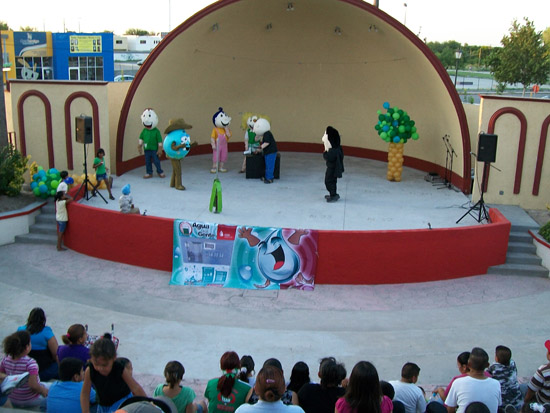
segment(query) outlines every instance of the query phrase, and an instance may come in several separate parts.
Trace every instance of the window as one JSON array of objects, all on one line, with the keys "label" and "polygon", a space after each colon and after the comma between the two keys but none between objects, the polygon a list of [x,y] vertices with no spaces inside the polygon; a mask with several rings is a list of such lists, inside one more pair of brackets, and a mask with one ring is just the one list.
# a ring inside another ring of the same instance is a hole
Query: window
[{"label": "window", "polygon": [[16,79],[35,80],[40,80],[53,79],[52,57],[16,57]]},{"label": "window", "polygon": [[118,44],[123,44],[123,41],[121,40],[116,40],[115,43]]},{"label": "window", "polygon": [[103,75],[103,57],[87,56],[81,57],[69,57],[69,80],[93,81],[96,80],[100,81],[104,80]]},{"label": "window", "polygon": [[140,40],[140,44],[145,44],[148,42],[145,40]]}]

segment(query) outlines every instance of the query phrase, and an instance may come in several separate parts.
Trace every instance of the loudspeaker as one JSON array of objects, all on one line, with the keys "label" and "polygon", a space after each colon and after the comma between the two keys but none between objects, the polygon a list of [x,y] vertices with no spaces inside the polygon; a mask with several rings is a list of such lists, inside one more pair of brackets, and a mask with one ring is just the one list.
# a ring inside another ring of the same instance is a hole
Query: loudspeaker
[{"label": "loudspeaker", "polygon": [[486,162],[488,163],[495,162],[496,158],[497,140],[498,136],[494,134],[483,134],[483,133],[479,135],[478,146],[477,160],[480,162]]},{"label": "loudspeaker", "polygon": [[92,143],[92,118],[87,116],[80,116],[75,118],[75,134],[76,142],[82,143],[84,144],[88,144]]}]

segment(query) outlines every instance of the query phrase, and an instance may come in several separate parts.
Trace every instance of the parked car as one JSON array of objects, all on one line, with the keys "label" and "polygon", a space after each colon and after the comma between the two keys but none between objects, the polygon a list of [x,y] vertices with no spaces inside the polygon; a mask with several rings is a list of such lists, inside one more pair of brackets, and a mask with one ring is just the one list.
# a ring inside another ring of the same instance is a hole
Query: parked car
[{"label": "parked car", "polygon": [[114,77],[114,81],[116,82],[131,81],[135,78],[134,77],[133,75],[118,75]]}]

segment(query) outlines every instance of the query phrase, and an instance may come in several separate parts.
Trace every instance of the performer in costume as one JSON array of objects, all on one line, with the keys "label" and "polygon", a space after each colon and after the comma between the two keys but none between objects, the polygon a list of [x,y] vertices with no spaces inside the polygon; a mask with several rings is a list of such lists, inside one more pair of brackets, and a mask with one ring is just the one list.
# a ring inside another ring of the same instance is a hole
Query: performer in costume
[{"label": "performer in costume", "polygon": [[243,163],[240,173],[244,173],[246,170],[246,155],[254,153],[259,146],[259,139],[253,131],[254,124],[258,118],[258,117],[254,115],[248,117],[246,121],[246,128],[244,137],[245,147]]},{"label": "performer in costume", "polygon": [[189,151],[191,146],[190,142],[190,138],[186,131],[187,129],[191,129],[193,126],[186,123],[182,117],[178,119],[169,120],[169,125],[164,132],[167,135],[164,140],[163,147],[168,159],[171,161],[172,167],[172,173],[170,182],[170,186],[178,190],[185,190],[185,188],[182,184],[181,167],[181,160],[186,156]]},{"label": "performer in costume", "polygon": [[263,153],[265,162],[265,174],[263,178],[264,183],[268,184],[273,183],[275,165],[277,154],[277,147],[276,142],[270,130],[270,124],[267,119],[260,118],[255,122],[253,130],[255,134],[261,137],[261,143],[259,149],[256,150],[256,153]]},{"label": "performer in costume", "polygon": [[152,164],[153,162],[155,166],[159,177],[164,178],[165,176],[161,167],[159,158],[162,154],[162,137],[160,132],[157,128],[158,122],[158,117],[154,110],[148,107],[141,116],[141,120],[144,127],[139,137],[138,150],[141,156],[145,151],[146,174],[142,177],[145,179],[151,178],[153,173]]},{"label": "performer in costume", "polygon": [[219,107],[219,110],[214,114],[212,119],[214,126],[211,136],[211,142],[213,153],[213,163],[211,173],[216,173],[218,160],[219,162],[219,172],[228,172],[224,167],[224,163],[226,162],[227,158],[228,147],[227,142],[232,135],[229,126],[232,118],[225,114],[222,107]]},{"label": "performer in costume", "polygon": [[323,156],[326,162],[325,185],[330,194],[325,196],[326,201],[330,203],[338,201],[341,198],[337,192],[337,179],[342,177],[344,170],[343,160],[344,156],[342,148],[340,144],[340,136],[338,132],[335,128],[328,126],[322,138],[325,148]]}]

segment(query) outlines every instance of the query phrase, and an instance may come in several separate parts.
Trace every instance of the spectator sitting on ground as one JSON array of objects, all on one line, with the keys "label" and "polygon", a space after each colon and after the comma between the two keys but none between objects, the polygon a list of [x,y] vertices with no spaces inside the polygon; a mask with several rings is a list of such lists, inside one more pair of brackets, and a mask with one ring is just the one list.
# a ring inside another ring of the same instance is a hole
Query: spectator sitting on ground
[{"label": "spectator sitting on ground", "polygon": [[466,413],[490,413],[489,409],[488,408],[484,403],[480,402],[472,402],[466,407],[465,412]]},{"label": "spectator sitting on ground", "polygon": [[523,402],[526,404],[534,400],[541,404],[545,404],[550,403],[550,340],[546,340],[545,345],[547,352],[546,357],[549,363],[540,366],[535,373],[529,382],[526,394]]},{"label": "spectator sitting on ground", "polygon": [[287,390],[292,392],[292,404],[298,405],[298,398],[297,394],[302,387],[306,384],[311,382],[309,374],[309,368],[307,364],[302,361],[298,361],[293,367],[291,374],[290,381],[287,387]]},{"label": "spectator sitting on ground", "polygon": [[[273,366],[281,370],[284,378],[284,373],[281,362],[275,358],[271,358],[264,361],[263,367],[269,366]],[[292,392],[286,389],[285,390],[281,397],[281,401],[286,405],[290,405],[293,404]],[[253,390],[251,396],[248,402],[249,404],[253,404],[257,403],[259,399],[259,395]]]},{"label": "spectator sitting on ground", "polygon": [[471,352],[468,363],[469,371],[467,376],[455,380],[449,392],[445,403],[448,413],[463,413],[468,405],[473,402],[481,402],[487,406],[491,413],[497,413],[499,405],[501,404],[501,393],[500,384],[497,380],[487,377],[484,371],[488,366],[489,355],[482,348],[474,347]]},{"label": "spectator sitting on ground", "polygon": [[[47,413],[81,412],[80,401],[80,397],[82,389],[84,376],[83,362],[77,358],[71,357],[66,357],[59,363],[59,376],[61,381],[54,382],[50,387],[47,399]],[[93,404],[96,402],[96,393],[93,387],[90,391],[90,403]]]},{"label": "spectator sitting on ground", "polygon": [[389,382],[381,380],[380,382],[382,394],[386,396],[392,400],[393,406],[393,413],[405,413],[405,408],[402,402],[395,400],[394,401],[395,392],[393,387]]},{"label": "spectator sitting on ground", "polygon": [[304,413],[301,407],[293,405],[284,405],[281,398],[285,391],[285,382],[282,370],[272,365],[265,365],[258,374],[255,386],[255,393],[259,396],[259,400],[255,405],[245,404],[241,405],[236,411],[236,413],[261,412],[287,412]]},{"label": "spectator sitting on ground", "polygon": [[406,413],[424,413],[426,408],[426,401],[421,389],[416,385],[420,371],[420,367],[414,363],[408,362],[403,365],[401,372],[401,379],[399,380],[390,381],[390,383],[393,387],[395,392],[394,400],[402,402],[405,407]]},{"label": "spectator sitting on ground", "polygon": [[120,212],[127,214],[140,214],[139,208],[135,207],[133,202],[133,198],[130,194],[131,190],[130,184],[126,184],[121,190],[122,194],[119,199]]},{"label": "spectator sitting on ground", "polygon": [[253,387],[255,382],[255,376],[254,378],[255,370],[254,372],[255,364],[253,358],[249,355],[242,355],[240,362],[241,366],[239,376],[238,374],[238,379],[248,384]]},{"label": "spectator sitting on ground", "polygon": [[446,387],[437,387],[434,391],[434,393],[437,393],[442,401],[444,402],[453,383],[457,379],[466,376],[468,371],[468,360],[470,355],[470,351],[466,351],[459,354],[457,358],[457,368],[461,375],[454,376]]},{"label": "spectator sitting on ground", "polygon": [[88,336],[85,327],[81,324],[74,324],[69,327],[66,334],[61,336],[64,344],[58,347],[57,354],[59,362],[68,357],[73,357],[81,360],[85,365],[90,357],[89,350],[85,345]]},{"label": "spectator sitting on ground", "polygon": [[492,376],[492,377],[500,382],[501,390],[502,406],[512,405],[517,411],[521,409],[523,402],[521,393],[517,377],[517,370],[516,365],[513,359],[511,350],[507,346],[498,345],[495,350],[495,362],[489,366],[488,371]]},{"label": "spectator sitting on ground", "polygon": [[346,371],[344,366],[336,361],[334,357],[326,357],[320,360],[318,375],[321,384],[313,383],[304,384],[298,393],[298,404],[303,408],[306,413],[333,413],[337,399],[344,395],[345,389],[339,385],[346,376]]}]

